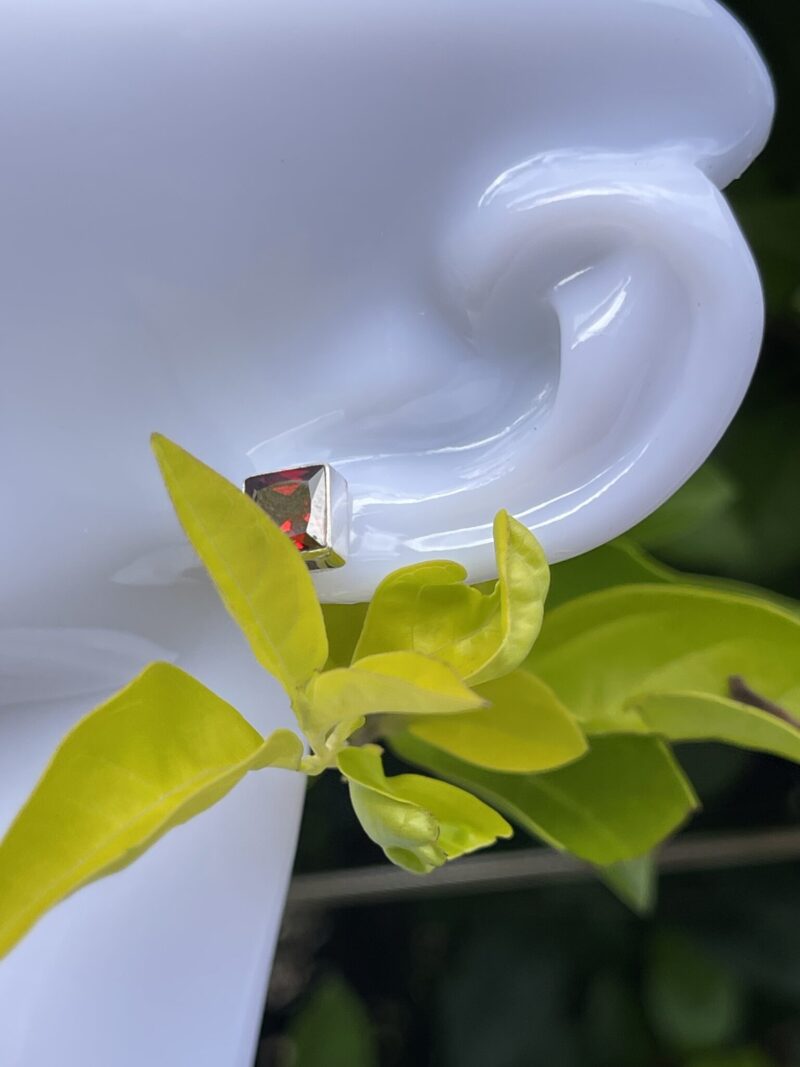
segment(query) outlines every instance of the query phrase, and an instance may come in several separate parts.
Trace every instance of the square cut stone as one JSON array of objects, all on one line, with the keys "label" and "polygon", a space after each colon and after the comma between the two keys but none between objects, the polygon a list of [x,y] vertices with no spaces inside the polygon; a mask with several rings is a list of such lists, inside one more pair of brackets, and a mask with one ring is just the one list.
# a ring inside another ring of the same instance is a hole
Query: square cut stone
[{"label": "square cut stone", "polygon": [[349,521],[346,483],[343,478],[327,464],[318,464],[255,475],[245,481],[244,490],[276,523],[290,538],[301,553],[310,569],[324,569],[342,566],[346,559]]}]

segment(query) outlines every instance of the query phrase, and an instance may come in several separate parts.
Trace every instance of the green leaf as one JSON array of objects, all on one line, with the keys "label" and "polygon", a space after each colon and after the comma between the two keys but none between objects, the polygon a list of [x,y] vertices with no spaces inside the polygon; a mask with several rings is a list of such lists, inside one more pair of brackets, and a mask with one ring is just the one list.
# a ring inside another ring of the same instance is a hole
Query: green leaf
[{"label": "green leaf", "polygon": [[654,856],[650,853],[617,863],[599,869],[598,874],[611,890],[626,904],[639,914],[646,914],[652,911],[655,900],[657,885],[657,867]]},{"label": "green leaf", "polygon": [[462,682],[456,673],[444,663],[414,652],[403,651],[373,655],[359,661],[350,668],[335,669],[318,675],[306,691],[311,708],[308,727],[316,731],[325,730],[338,723],[374,713],[446,715],[484,707],[485,701]]},{"label": "green leaf", "polygon": [[289,1025],[287,1034],[292,1046],[293,1057],[291,1061],[293,1067],[378,1067],[379,1062],[377,1045],[372,1025],[363,1002],[352,988],[341,976],[330,974],[317,981],[310,995]]},{"label": "green leaf", "polygon": [[433,561],[404,568],[388,576],[378,587],[367,612],[363,630],[355,652],[355,659],[387,650],[409,649],[441,659],[451,665],[471,685],[489,681],[515,669],[528,653],[539,632],[549,580],[547,562],[537,541],[526,527],[502,510],[495,518],[494,533],[498,580],[491,595],[464,584],[466,572],[458,563]]},{"label": "green leaf", "polygon": [[216,803],[251,769],[268,766],[297,768],[303,749],[299,738],[287,730],[278,730],[265,741],[235,709],[190,676],[170,664],[157,663],[150,666],[122,690],[81,720],[64,738],[43,775],[0,844],[0,955],[6,952],[51,906],[88,882],[129,864],[167,831]]},{"label": "green leaf", "polygon": [[661,1039],[680,1051],[686,1052],[709,1048],[729,1042],[736,1036],[742,1011],[741,992],[731,976],[703,953],[697,946],[680,934],[662,931],[654,937],[644,981],[644,997],[651,1025]]},{"label": "green leaf", "polygon": [[644,584],[663,584],[687,581],[686,577],[656,562],[634,543],[621,538],[584,554],[551,566],[550,572],[551,582],[547,602],[547,615],[563,603],[591,593],[621,585]]},{"label": "green leaf", "polygon": [[777,1067],[776,1063],[755,1046],[750,1046],[738,1049],[700,1053],[693,1056],[683,1064],[683,1067]]},{"label": "green leaf", "polygon": [[[448,916],[439,911],[451,932],[447,953],[439,964],[431,1054],[412,1055],[396,1063],[396,1067],[588,1067],[580,1046],[575,1008],[576,968],[567,948],[584,917],[554,911],[551,894],[544,893],[522,899],[518,910],[504,898],[492,898],[471,909],[450,908]],[[417,996],[426,1004],[424,985]],[[428,922],[442,922],[432,914]]]},{"label": "green leaf", "polygon": [[738,196],[735,209],[758,263],[771,315],[797,316],[798,277],[800,277],[800,255],[796,235],[800,230],[800,197],[795,194],[776,194],[770,190],[761,192],[758,196]]},{"label": "green leaf", "polygon": [[582,1021],[588,1046],[592,1051],[590,1067],[653,1067],[659,1060],[642,1011],[638,990],[618,973],[605,969],[593,973],[586,993]]},{"label": "green leaf", "polygon": [[354,652],[362,630],[368,606],[366,602],[352,604],[322,604],[322,610],[329,642],[329,657],[325,669],[348,666],[352,661]]},{"label": "green leaf", "polygon": [[628,532],[627,536],[651,551],[655,551],[671,542],[676,536],[688,534],[699,525],[724,515],[736,501],[739,495],[736,485],[721,467],[712,461],[708,461],[670,498],[653,513]]},{"label": "green leaf", "polygon": [[328,655],[327,640],[321,610],[310,574],[296,548],[264,511],[242,491],[168,439],[155,433],[152,439],[153,448],[178,518],[215,584],[223,602],[248,639],[256,659],[292,693],[324,665]]},{"label": "green leaf", "polygon": [[587,749],[585,737],[574,719],[549,688],[528,672],[517,671],[478,687],[476,691],[490,705],[483,710],[440,718],[422,718],[412,721],[408,728],[413,735],[442,750],[470,763],[489,769],[514,773],[530,773],[557,767],[573,761],[583,755]]},{"label": "green leaf", "polygon": [[500,837],[510,837],[513,830],[503,818],[474,796],[448,783],[414,774],[406,774],[387,778],[383,772],[380,747],[373,745],[346,749],[338,755],[339,768],[348,780],[353,807],[367,835],[382,848],[391,861],[414,873],[427,873],[449,860],[492,844]]},{"label": "green leaf", "polygon": [[751,750],[763,751],[800,763],[800,729],[772,714],[731,699],[699,693],[657,693],[631,699],[629,706],[639,715],[645,729],[674,741],[718,741]]},{"label": "green leaf", "polygon": [[719,454],[728,472],[735,477],[739,499],[728,511],[709,518],[683,535],[676,535],[659,549],[659,555],[672,565],[687,570],[709,570],[772,587],[798,590],[794,578],[800,558],[800,509],[796,506],[797,486],[800,482],[800,435],[797,431],[797,401],[784,387],[782,396],[776,391],[768,403],[747,405],[738,415],[720,447]]},{"label": "green leaf", "polygon": [[589,733],[642,730],[642,723],[630,699],[661,692],[688,691],[722,697],[726,696],[729,676],[739,673],[756,692],[794,712],[800,709],[800,618],[772,604],[747,596],[691,587],[663,586],[624,586],[573,600],[548,615],[539,640],[525,665],[551,687]]},{"label": "green leaf", "polygon": [[428,745],[406,732],[390,736],[389,744],[401,758],[456,783],[478,795],[536,837],[558,849],[568,851],[589,862],[602,867],[641,856],[678,828],[696,807],[694,793],[667,746],[656,738],[623,735],[594,738],[586,756],[566,767],[536,775],[503,774],[476,767]]},{"label": "green leaf", "polygon": [[657,561],[639,546],[623,537],[584,554],[551,566],[550,574],[551,581],[547,601],[547,615],[568,601],[593,593],[625,585],[654,585],[675,584],[752,598],[761,603],[772,603],[792,614],[800,615],[800,604],[789,598],[751,584],[731,579],[684,573]]}]

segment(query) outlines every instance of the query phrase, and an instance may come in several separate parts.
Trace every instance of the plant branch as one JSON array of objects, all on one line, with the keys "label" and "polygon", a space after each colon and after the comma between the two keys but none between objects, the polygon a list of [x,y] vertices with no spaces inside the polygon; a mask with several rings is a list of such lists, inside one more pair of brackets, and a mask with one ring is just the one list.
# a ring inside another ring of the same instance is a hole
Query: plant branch
[{"label": "plant branch", "polygon": [[776,703],[762,696],[749,687],[743,678],[737,674],[729,677],[728,682],[730,696],[735,700],[773,715],[795,728],[800,729],[800,720],[787,710]]}]

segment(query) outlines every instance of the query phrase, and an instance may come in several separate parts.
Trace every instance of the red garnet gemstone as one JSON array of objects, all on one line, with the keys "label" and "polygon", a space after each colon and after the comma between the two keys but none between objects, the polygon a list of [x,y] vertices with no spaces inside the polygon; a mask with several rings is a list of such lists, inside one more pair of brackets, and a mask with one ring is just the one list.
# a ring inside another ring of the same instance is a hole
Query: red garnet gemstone
[{"label": "red garnet gemstone", "polygon": [[244,490],[276,523],[297,547],[310,570],[327,569],[344,565],[349,548],[349,500],[346,482],[339,473],[330,466],[318,464],[255,475],[245,481]]},{"label": "red garnet gemstone", "polygon": [[244,490],[278,525],[292,540],[301,552],[321,550],[327,548],[327,508],[325,470],[321,464],[252,476],[245,481]]}]

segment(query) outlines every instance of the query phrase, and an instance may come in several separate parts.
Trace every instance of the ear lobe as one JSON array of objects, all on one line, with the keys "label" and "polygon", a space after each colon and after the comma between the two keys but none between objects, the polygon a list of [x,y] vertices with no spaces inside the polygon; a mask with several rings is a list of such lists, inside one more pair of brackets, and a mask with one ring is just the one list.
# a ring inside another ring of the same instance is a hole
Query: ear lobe
[{"label": "ear lobe", "polygon": [[[629,528],[662,503],[708,456],[739,406],[755,366],[763,327],[762,294],[752,257],[723,197],[703,173],[681,156],[565,156],[536,159],[499,177],[449,243],[445,263],[451,294],[467,318],[474,343],[492,358],[532,361],[550,394],[528,431],[515,435],[514,486],[502,485],[506,498],[500,501],[538,533],[552,561],[585,551]],[[532,328],[534,308],[541,324],[549,310],[558,322],[558,353],[540,345],[545,334]]]}]

